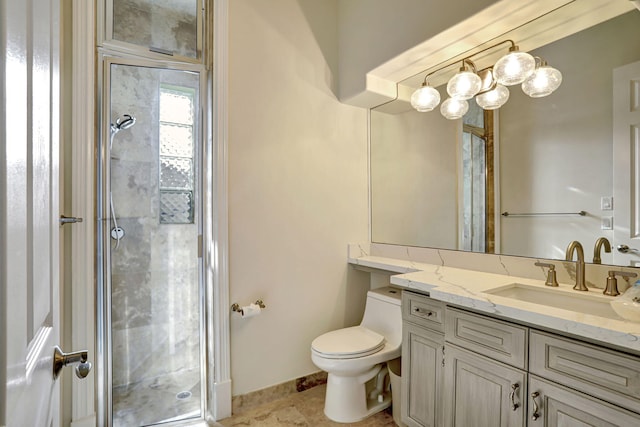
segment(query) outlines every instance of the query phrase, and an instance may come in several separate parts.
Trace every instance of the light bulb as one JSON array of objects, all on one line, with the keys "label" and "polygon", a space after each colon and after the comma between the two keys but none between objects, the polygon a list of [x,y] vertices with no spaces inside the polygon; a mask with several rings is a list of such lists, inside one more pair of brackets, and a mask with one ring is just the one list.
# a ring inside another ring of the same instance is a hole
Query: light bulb
[{"label": "light bulb", "polygon": [[415,91],[414,92],[411,97],[411,104],[413,108],[420,112],[428,112],[433,110],[439,103],[441,98],[439,92],[434,88],[430,86],[426,83],[424,83],[423,86]]},{"label": "light bulb", "polygon": [[493,75],[497,82],[503,85],[508,86],[521,83],[535,71],[535,58],[526,52],[520,52],[516,50],[512,50],[512,51],[498,60],[493,67]]},{"label": "light bulb", "polygon": [[462,117],[469,110],[469,105],[467,101],[454,98],[449,98],[443,102],[440,108],[441,114],[446,118],[452,120],[458,119]]},{"label": "light bulb", "polygon": [[452,98],[456,98],[460,100],[464,100],[469,99],[476,95],[481,90],[482,80],[476,73],[463,69],[449,80],[447,87],[447,92]]},{"label": "light bulb", "polygon": [[562,81],[562,75],[560,71],[552,67],[545,65],[543,65],[536,69],[534,73],[522,83],[522,89],[528,96],[536,98],[549,95],[559,87]]},{"label": "light bulb", "polygon": [[510,93],[508,89],[504,86],[498,83],[495,88],[482,94],[478,95],[475,99],[478,105],[485,110],[493,110],[499,108],[506,103],[509,98]]}]

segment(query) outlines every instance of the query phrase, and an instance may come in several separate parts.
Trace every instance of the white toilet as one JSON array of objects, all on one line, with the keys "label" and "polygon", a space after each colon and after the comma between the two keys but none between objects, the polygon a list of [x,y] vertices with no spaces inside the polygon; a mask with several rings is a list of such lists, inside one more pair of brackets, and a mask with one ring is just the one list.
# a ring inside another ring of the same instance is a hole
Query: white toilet
[{"label": "white toilet", "polygon": [[331,420],[344,423],[359,421],[390,406],[391,396],[386,385],[387,371],[386,362],[399,357],[401,353],[402,327],[401,302],[401,291],[391,286],[368,291],[365,312],[360,325],[325,333],[314,340],[311,345],[311,355],[313,363],[328,374],[324,413]]}]

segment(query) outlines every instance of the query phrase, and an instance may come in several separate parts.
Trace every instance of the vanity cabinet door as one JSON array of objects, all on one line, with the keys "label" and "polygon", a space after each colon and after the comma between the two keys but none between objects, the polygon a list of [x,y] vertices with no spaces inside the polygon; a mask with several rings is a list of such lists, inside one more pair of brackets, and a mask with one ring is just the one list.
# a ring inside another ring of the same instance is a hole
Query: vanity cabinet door
[{"label": "vanity cabinet door", "polygon": [[526,425],[526,404],[523,400],[526,395],[526,372],[468,351],[451,344],[447,343],[445,347],[445,392],[444,396],[445,414],[445,426],[458,427],[513,427]]},{"label": "vanity cabinet door", "polygon": [[530,374],[529,383],[529,427],[550,426],[583,427],[591,426],[598,427],[635,427],[640,426],[640,415],[612,405],[608,403],[579,392],[545,380]]},{"label": "vanity cabinet door", "polygon": [[411,427],[438,427],[442,425],[441,419],[442,406],[441,401],[443,381],[443,373],[442,369],[444,340],[443,335],[406,322],[403,324],[402,375],[403,379],[402,402],[403,411],[402,421]]}]

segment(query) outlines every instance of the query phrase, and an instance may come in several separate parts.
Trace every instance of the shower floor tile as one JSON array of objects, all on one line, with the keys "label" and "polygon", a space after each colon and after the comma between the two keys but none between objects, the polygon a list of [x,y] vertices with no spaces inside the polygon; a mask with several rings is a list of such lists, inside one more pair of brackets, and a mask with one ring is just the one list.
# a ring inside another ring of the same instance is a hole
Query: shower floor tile
[{"label": "shower floor tile", "polygon": [[113,427],[137,427],[187,417],[196,417],[200,415],[200,374],[198,370],[186,370],[157,377],[126,386],[113,387]]}]

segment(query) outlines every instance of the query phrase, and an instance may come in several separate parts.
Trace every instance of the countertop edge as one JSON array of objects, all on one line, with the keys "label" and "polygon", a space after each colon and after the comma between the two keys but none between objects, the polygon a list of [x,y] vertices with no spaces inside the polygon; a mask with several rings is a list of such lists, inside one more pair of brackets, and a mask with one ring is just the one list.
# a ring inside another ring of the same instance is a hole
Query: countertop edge
[{"label": "countertop edge", "polygon": [[[367,255],[357,258],[349,258],[349,264],[358,265],[394,273],[390,279],[391,284],[408,290],[429,294],[431,298],[460,307],[512,320],[517,323],[524,323],[591,341],[598,342],[640,355],[640,323],[601,317],[506,298],[484,293],[487,289],[499,287],[517,282],[533,286],[545,286],[542,281],[492,273],[488,273],[438,265],[420,263],[404,260]],[[561,291],[566,292],[569,285],[562,285]]]}]

